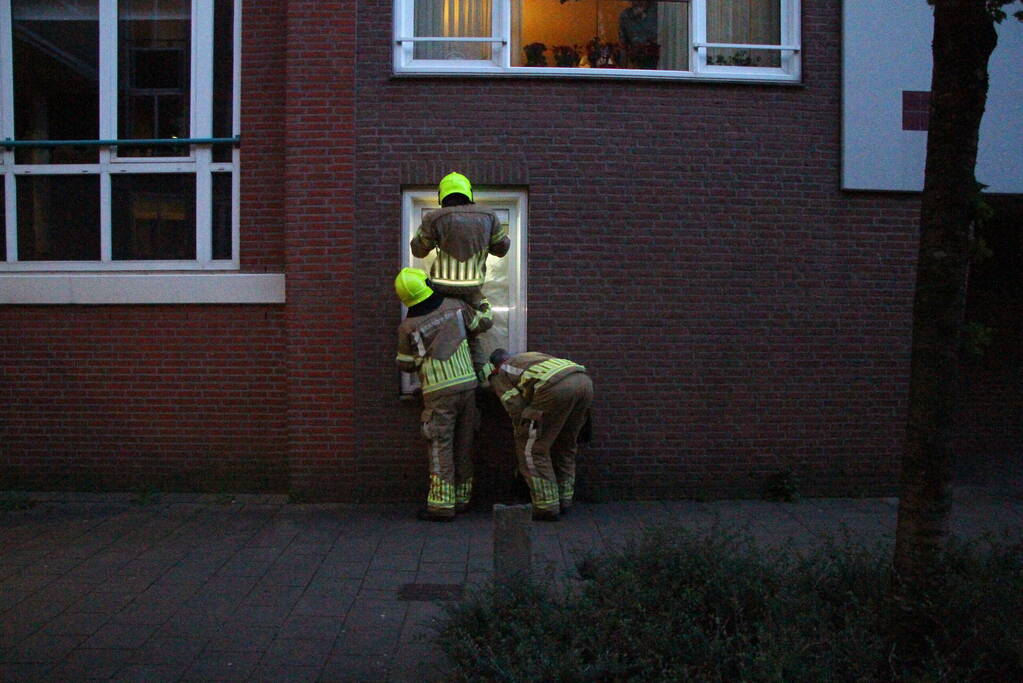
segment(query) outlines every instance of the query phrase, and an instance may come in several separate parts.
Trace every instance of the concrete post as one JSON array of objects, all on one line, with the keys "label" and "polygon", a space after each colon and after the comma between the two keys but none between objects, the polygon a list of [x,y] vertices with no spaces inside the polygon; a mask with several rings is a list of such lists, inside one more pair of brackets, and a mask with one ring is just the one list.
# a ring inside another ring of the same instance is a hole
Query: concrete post
[{"label": "concrete post", "polygon": [[501,585],[517,578],[530,578],[532,551],[531,544],[532,506],[528,504],[518,505],[509,505],[495,504],[493,508],[494,528],[494,582]]}]

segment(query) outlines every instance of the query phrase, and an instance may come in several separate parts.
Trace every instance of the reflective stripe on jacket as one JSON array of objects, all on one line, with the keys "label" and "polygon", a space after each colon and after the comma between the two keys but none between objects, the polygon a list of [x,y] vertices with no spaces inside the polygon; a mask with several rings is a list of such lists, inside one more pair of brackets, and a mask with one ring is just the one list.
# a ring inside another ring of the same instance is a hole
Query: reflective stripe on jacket
[{"label": "reflective stripe on jacket", "polygon": [[432,312],[421,316],[407,317],[399,327],[396,363],[402,371],[417,372],[424,393],[441,394],[475,388],[477,384],[466,337],[487,330],[492,324],[491,311],[479,311],[454,298],[445,298],[442,304]]},{"label": "reflective stripe on jacket", "polygon": [[452,286],[481,286],[485,280],[487,255],[492,254],[500,257],[506,254],[510,244],[507,235],[507,228],[501,224],[493,211],[473,205],[464,205],[443,208],[427,213],[410,245],[414,255],[422,259],[436,247],[437,257],[430,269],[431,279],[437,283]]},{"label": "reflective stripe on jacket", "polygon": [[536,392],[546,385],[556,384],[560,379],[571,374],[586,371],[585,367],[570,360],[557,358],[537,352],[526,352],[512,357],[505,361],[498,372],[490,380],[491,386],[512,418],[518,421],[524,408],[532,402]]}]

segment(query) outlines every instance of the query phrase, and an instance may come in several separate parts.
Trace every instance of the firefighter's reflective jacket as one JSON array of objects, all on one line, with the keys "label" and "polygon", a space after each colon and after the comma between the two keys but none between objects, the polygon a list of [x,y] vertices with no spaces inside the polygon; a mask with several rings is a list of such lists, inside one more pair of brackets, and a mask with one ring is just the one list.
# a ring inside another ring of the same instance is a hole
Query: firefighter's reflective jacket
[{"label": "firefighter's reflective jacket", "polygon": [[419,258],[426,257],[435,247],[439,251],[430,271],[432,281],[441,285],[461,287],[479,287],[484,283],[486,271],[486,260],[489,253],[502,258],[511,246],[507,231],[493,211],[470,204],[443,208],[427,213],[410,245],[412,253]]},{"label": "firefighter's reflective jacket", "polygon": [[[536,392],[546,385],[553,385],[568,375],[587,371],[584,366],[569,360],[556,358],[539,352],[527,352],[510,357],[501,365],[500,370],[490,378],[491,387],[515,423],[521,419],[523,410],[532,402]],[[485,367],[484,371],[489,373],[490,367]]]},{"label": "firefighter's reflective jacket", "polygon": [[396,360],[399,368],[407,372],[418,372],[423,393],[436,396],[476,388],[477,382],[470,355],[466,337],[486,331],[493,323],[490,311],[479,311],[454,298],[445,298],[442,304],[435,310],[425,315],[406,318],[399,327],[399,335]]}]

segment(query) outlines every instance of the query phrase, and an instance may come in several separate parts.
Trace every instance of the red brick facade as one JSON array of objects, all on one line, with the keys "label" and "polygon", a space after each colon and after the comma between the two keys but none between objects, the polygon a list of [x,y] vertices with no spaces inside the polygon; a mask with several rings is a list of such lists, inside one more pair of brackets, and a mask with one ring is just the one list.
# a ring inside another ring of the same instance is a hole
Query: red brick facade
[{"label": "red brick facade", "polygon": [[[424,494],[425,471],[415,403],[399,400],[393,341],[400,310],[390,285],[398,264],[402,189],[432,186],[447,170],[462,169],[479,186],[528,192],[528,346],[587,364],[595,381],[596,443],[581,455],[579,489],[584,498],[756,495],[774,474],[792,469],[804,494],[893,492],[904,420],[918,196],[843,192],[840,188],[840,2],[803,3],[803,83],[799,86],[536,78],[400,78],[392,76],[392,0],[322,1],[249,0],[244,4],[242,108],[242,270],[287,273],[287,304],[280,306],[1,307],[2,445],[0,487],[58,488],[151,486],[208,490],[290,490],[305,498],[344,500],[412,499]],[[480,485],[500,493],[514,469],[506,419],[490,404],[480,445]]]}]

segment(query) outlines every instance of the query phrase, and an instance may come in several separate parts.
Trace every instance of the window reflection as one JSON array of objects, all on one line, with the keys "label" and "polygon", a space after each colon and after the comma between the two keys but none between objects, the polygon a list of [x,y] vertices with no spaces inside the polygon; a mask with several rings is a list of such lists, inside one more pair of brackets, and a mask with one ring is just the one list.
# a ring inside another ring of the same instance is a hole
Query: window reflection
[{"label": "window reflection", "polygon": [[[56,3],[39,0],[11,0],[13,44],[15,137],[21,140],[56,140],[99,139],[99,35],[98,0],[81,0]],[[23,164],[60,163],[94,163],[98,161],[97,148],[24,148],[16,150],[16,162]]]},{"label": "window reflection", "polygon": [[232,173],[213,173],[212,178],[212,194],[213,198],[212,215],[212,259],[232,259],[232,206]]},{"label": "window reflection", "polygon": [[18,261],[61,261],[100,260],[100,236],[99,177],[94,175],[87,176],[71,175],[33,176],[16,176]]},{"label": "window reflection", "polygon": [[[213,114],[212,129],[214,137],[233,137],[233,65],[234,49],[233,40],[234,0],[216,0],[214,4],[213,67]],[[213,148],[213,160],[217,162],[230,162],[232,158],[232,147],[225,145],[218,145]]]},{"label": "window reflection", "polygon": [[112,176],[112,255],[115,260],[175,260],[196,258],[195,176],[191,174],[126,174]]},{"label": "window reflection", "polygon": [[[186,0],[118,0],[118,71],[119,97],[118,136],[123,139],[189,138],[190,92],[190,3]],[[145,147],[121,147],[118,151],[119,156],[186,156],[188,148]]]}]

